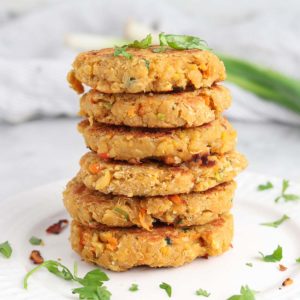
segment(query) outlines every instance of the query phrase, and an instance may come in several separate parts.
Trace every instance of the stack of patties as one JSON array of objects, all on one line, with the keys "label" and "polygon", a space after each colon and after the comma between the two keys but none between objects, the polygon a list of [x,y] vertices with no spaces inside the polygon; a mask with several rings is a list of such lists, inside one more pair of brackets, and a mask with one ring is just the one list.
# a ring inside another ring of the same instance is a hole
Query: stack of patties
[{"label": "stack of patties", "polygon": [[233,221],[230,211],[235,188],[234,177],[247,166],[246,158],[236,151],[236,133],[231,124],[220,114],[231,105],[230,91],[216,83],[225,79],[225,69],[223,64],[212,52],[201,50],[186,50],[182,51],[170,49],[157,53],[156,46],[145,49],[128,48],[127,53],[132,57],[114,56],[114,48],[82,53],[76,58],[68,78],[71,85],[77,92],[83,93],[83,83],[93,88],[81,97],[80,115],[86,118],[78,126],[90,151],[81,158],[79,174],[68,183],[64,196],[65,206],[72,217],[71,240],[72,248],[85,260],[115,271],[123,271],[135,266],[146,265],[153,267],[179,266],[196,258],[219,255],[230,247],[233,235]]}]

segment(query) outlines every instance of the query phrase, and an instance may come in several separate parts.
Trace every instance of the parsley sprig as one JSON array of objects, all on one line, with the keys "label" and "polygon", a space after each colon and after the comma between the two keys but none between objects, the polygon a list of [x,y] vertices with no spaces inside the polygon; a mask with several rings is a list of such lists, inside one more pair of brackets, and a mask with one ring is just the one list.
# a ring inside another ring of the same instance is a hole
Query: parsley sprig
[{"label": "parsley sprig", "polygon": [[23,284],[25,289],[29,288],[28,287],[28,281],[29,277],[39,270],[45,268],[51,273],[67,281],[74,281],[80,284],[83,287],[76,288],[72,290],[72,294],[78,294],[80,299],[93,300],[109,300],[111,295],[111,294],[103,284],[104,281],[108,281],[109,277],[105,273],[99,269],[95,269],[89,272],[82,278],[77,276],[77,264],[74,265],[74,274],[65,266],[58,262],[52,260],[48,260],[28,272],[24,278]]},{"label": "parsley sprig", "polygon": [[256,292],[255,291],[250,289],[248,285],[244,286],[242,286],[240,290],[240,294],[238,295],[234,295],[228,298],[227,300],[255,300],[255,296]]},{"label": "parsley sprig", "polygon": [[171,297],[172,293],[172,287],[167,283],[163,282],[158,286],[162,289],[165,290],[166,294],[167,292],[168,297]]},{"label": "parsley sprig", "polygon": [[278,247],[274,250],[272,254],[268,255],[265,255],[261,252],[258,253],[262,256],[262,260],[265,262],[277,262],[281,261],[281,260],[283,256],[282,254],[283,250],[282,252],[282,248],[279,244]]},{"label": "parsley sprig", "polygon": [[[177,50],[189,50],[193,49],[206,50],[212,50],[208,46],[206,42],[202,39],[198,37],[187,35],[164,34],[163,32],[159,34],[159,40],[160,46],[152,49],[152,52],[157,53],[164,52],[169,48]],[[127,48],[132,48],[145,49],[150,47],[152,43],[152,35],[148,34],[145,38],[140,41],[136,40],[131,43],[120,46],[115,46],[114,51],[114,56],[123,56],[129,59],[132,59],[133,55],[127,52]],[[147,62],[146,66],[149,70],[149,65]]]},{"label": "parsley sprig", "polygon": [[259,225],[266,226],[276,228],[277,228],[284,222],[290,219],[289,216],[288,216],[284,214],[281,218],[273,222],[266,223],[262,223]]},{"label": "parsley sprig", "polygon": [[8,241],[1,243],[0,246],[0,253],[6,258],[10,258],[12,254],[12,248],[9,243]]},{"label": "parsley sprig", "polygon": [[274,187],[272,183],[269,181],[264,184],[262,184],[258,185],[257,189],[258,191],[262,191],[266,190],[271,189]]},{"label": "parsley sprig", "polygon": [[207,50],[211,50],[205,41],[198,37],[187,35],[186,35],[164,34],[163,32],[159,34],[160,47],[169,47],[178,50],[187,50],[194,49]]},{"label": "parsley sprig", "polygon": [[299,195],[291,194],[287,194],[286,192],[290,185],[289,181],[285,179],[282,182],[282,187],[281,194],[277,197],[276,197],[275,201],[276,203],[280,201],[282,199],[286,202],[294,201],[299,200],[300,200],[300,196]]}]

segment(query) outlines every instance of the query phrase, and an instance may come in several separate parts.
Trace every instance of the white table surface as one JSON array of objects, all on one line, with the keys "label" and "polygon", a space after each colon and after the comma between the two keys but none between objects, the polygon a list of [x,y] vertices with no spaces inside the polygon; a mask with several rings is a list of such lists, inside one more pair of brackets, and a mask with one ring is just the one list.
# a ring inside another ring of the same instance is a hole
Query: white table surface
[{"label": "white table surface", "polygon": [[[86,150],[82,138],[76,130],[77,119],[51,119],[34,121],[14,126],[0,124],[0,180],[1,184],[0,195],[0,202],[13,194],[47,183],[74,176],[78,170],[78,160]],[[260,173],[278,176],[300,182],[300,127],[292,127],[278,124],[232,122],[239,133],[239,150],[245,154],[249,160],[248,170]]]}]

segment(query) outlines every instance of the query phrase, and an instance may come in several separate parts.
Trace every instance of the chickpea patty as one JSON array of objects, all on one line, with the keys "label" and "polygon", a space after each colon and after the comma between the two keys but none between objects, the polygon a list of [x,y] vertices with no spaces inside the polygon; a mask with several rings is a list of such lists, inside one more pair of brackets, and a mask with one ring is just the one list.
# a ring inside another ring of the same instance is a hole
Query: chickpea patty
[{"label": "chickpea patty", "polygon": [[203,257],[220,255],[230,248],[233,235],[233,216],[224,214],[219,218],[205,225],[177,228],[170,226],[162,226],[156,227],[151,231],[135,228],[110,228],[103,226],[96,228],[91,228],[74,221],[71,226],[71,235],[70,239],[72,247],[84,260],[114,271],[124,271],[136,266],[146,265],[152,267],[176,267],[192,261],[198,257]]},{"label": "chickpea patty", "polygon": [[82,157],[80,162],[81,168],[78,174],[80,180],[90,189],[97,190],[105,194],[124,195],[129,197],[138,196],[147,196],[168,195],[195,192],[201,192],[209,189],[221,183],[230,181],[247,166],[247,159],[241,154],[235,151],[222,155],[212,155],[207,157],[203,157],[199,160],[183,164],[179,166],[169,166],[158,163],[145,163],[138,165],[132,165],[127,163],[121,162],[103,160],[95,152],[89,152]]},{"label": "chickpea patty", "polygon": [[83,134],[86,144],[90,149],[100,154],[100,156],[117,160],[125,160],[131,163],[138,163],[143,160],[148,159],[157,159],[163,161],[167,164],[178,164],[185,161],[189,161],[196,157],[211,154],[222,154],[230,151],[234,149],[236,144],[236,132],[228,121],[222,117],[212,122],[199,127],[182,129],[183,128],[173,129],[156,129],[136,128],[116,126],[109,126],[96,123],[92,125],[86,120],[82,121],[78,127],[79,131]]},{"label": "chickpea patty", "polygon": [[203,125],[217,119],[224,110],[228,109],[231,104],[231,96],[228,89],[219,85],[215,85],[211,88],[204,88],[199,90],[176,93],[168,93],[156,94],[152,93],[142,94],[107,94],[101,93],[95,90],[92,90],[82,96],[80,103],[80,115],[89,118],[91,124],[95,121],[100,123],[114,125],[124,125],[132,127],[164,128],[189,127],[194,127]]},{"label": "chickpea patty", "polygon": [[84,225],[91,227],[95,227],[101,224],[111,227],[126,227],[137,226],[147,230],[151,230],[156,221],[173,225],[180,227],[205,224],[219,218],[221,214],[228,213],[232,205],[232,200],[236,185],[234,181],[222,184],[215,187],[204,192],[176,195],[149,197],[131,197],[106,195],[97,191],[88,189],[78,178],[74,178],[68,184],[64,193],[64,204],[73,219]]},{"label": "chickpea patty", "polygon": [[129,59],[123,56],[114,56],[114,48],[108,48],[99,50],[80,53],[76,58],[73,64],[73,68],[68,75],[68,80],[70,84],[78,93],[82,93],[84,89],[82,84],[85,84],[103,93],[132,93],[155,92],[166,92],[182,90],[189,88],[198,89],[204,87],[209,87],[216,83],[225,79],[225,68],[223,63],[216,55],[209,51],[201,50],[184,50],[184,51],[169,49],[164,52],[154,54],[153,49],[158,47],[153,46],[146,49],[142,49],[128,48],[128,53],[132,54],[132,58]]}]

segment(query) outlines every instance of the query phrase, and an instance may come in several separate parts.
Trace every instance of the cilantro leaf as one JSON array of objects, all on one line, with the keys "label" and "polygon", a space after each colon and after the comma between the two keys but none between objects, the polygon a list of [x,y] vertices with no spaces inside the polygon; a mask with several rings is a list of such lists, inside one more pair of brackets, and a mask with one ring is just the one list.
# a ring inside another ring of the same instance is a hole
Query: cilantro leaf
[{"label": "cilantro leaf", "polygon": [[168,284],[164,282],[163,282],[158,286],[162,289],[165,290],[169,298],[170,296],[171,298],[172,292],[172,287]]},{"label": "cilantro leaf", "polygon": [[94,286],[102,285],[103,280],[104,281],[108,281],[109,279],[109,277],[104,272],[99,269],[94,269],[86,274],[84,277],[85,278],[78,278],[77,276],[75,280],[84,286],[91,286],[96,285]]},{"label": "cilantro leaf", "polygon": [[208,47],[206,42],[198,37],[186,35],[180,35],[168,34],[160,33],[159,36],[160,46],[168,46],[171,48],[178,50],[198,49],[203,50],[210,50]]},{"label": "cilantro leaf", "polygon": [[284,179],[282,182],[282,187],[281,194],[277,197],[275,199],[276,204],[279,200],[283,199],[285,202],[294,201],[300,200],[300,196],[299,195],[291,194],[286,194],[286,192],[290,185],[288,180]]},{"label": "cilantro leaf", "polygon": [[45,268],[50,272],[55,275],[67,281],[74,280],[74,276],[72,274],[69,269],[60,263],[52,260],[48,260],[36,267],[29,271],[24,278],[23,283],[25,289],[27,289],[28,285],[28,278],[37,271],[43,268]]},{"label": "cilantro leaf", "polygon": [[168,45],[164,31],[163,33],[162,31],[159,35],[159,39],[160,45],[161,47],[165,46],[169,46]]},{"label": "cilantro leaf", "polygon": [[253,264],[249,262],[245,264],[247,265],[245,266],[252,267],[253,267]]},{"label": "cilantro leaf", "polygon": [[134,292],[138,291],[138,285],[134,283],[130,286],[129,291]]},{"label": "cilantro leaf", "polygon": [[0,244],[0,253],[6,258],[10,258],[12,253],[12,249],[8,241],[5,242]]},{"label": "cilantro leaf", "polygon": [[113,210],[124,217],[128,222],[129,220],[129,214],[124,210],[118,207],[115,207]]},{"label": "cilantro leaf", "polygon": [[284,214],[281,218],[273,222],[266,223],[262,223],[259,225],[266,226],[267,226],[275,228],[279,227],[279,225],[280,225],[284,222],[290,219],[289,216],[288,216]]},{"label": "cilantro leaf", "polygon": [[262,260],[266,262],[276,262],[281,261],[282,257],[282,247],[278,245],[278,247],[274,250],[272,254],[268,255],[264,255],[263,253],[259,252],[260,255],[262,255]]},{"label": "cilantro leaf", "polygon": [[73,289],[72,292],[74,294],[79,294],[79,298],[81,299],[92,300],[109,300],[111,296],[111,294],[107,289],[105,286],[84,286],[84,287]]},{"label": "cilantro leaf", "polygon": [[150,34],[148,34],[145,38],[140,41],[136,40],[128,45],[128,47],[134,48],[138,48],[143,49],[148,48],[152,43],[152,35]]},{"label": "cilantro leaf", "polygon": [[126,51],[128,47],[128,45],[124,45],[120,47],[119,46],[115,46],[114,50],[114,54],[112,55],[117,56],[123,56],[128,59],[132,59],[132,54],[131,54]]},{"label": "cilantro leaf", "polygon": [[43,240],[34,236],[32,236],[29,241],[31,243],[29,244],[36,245],[43,245]]},{"label": "cilantro leaf", "polygon": [[300,263],[300,257],[295,260],[297,263]]},{"label": "cilantro leaf", "polygon": [[208,297],[212,294],[210,293],[205,290],[200,288],[201,289],[196,290],[196,295],[199,296]]},{"label": "cilantro leaf", "polygon": [[246,285],[247,286],[242,286],[240,290],[240,294],[238,295],[234,295],[228,298],[227,300],[255,300],[255,294],[256,292],[252,290]]},{"label": "cilantro leaf", "polygon": [[272,183],[269,181],[265,184],[258,185],[257,189],[258,191],[262,191],[266,190],[271,189],[274,187]]}]

